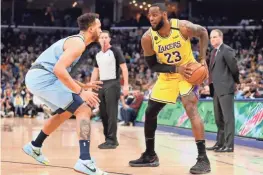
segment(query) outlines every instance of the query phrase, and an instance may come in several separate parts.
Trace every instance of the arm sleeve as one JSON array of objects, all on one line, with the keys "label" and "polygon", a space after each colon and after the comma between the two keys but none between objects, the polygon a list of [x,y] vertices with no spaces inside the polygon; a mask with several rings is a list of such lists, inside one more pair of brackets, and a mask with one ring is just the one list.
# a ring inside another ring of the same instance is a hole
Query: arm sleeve
[{"label": "arm sleeve", "polygon": [[227,65],[231,72],[233,77],[234,81],[239,84],[240,83],[239,78],[239,70],[237,64],[237,62],[235,56],[235,52],[234,50],[230,48],[226,48],[226,51],[224,53],[224,58],[227,64]]},{"label": "arm sleeve", "polygon": [[161,64],[157,62],[157,60],[156,55],[151,55],[153,56],[145,56],[145,60],[148,66],[153,72],[164,73],[176,73],[176,67],[171,65]]},{"label": "arm sleeve", "polygon": [[120,64],[126,63],[125,59],[121,51],[119,51],[121,50],[115,47],[112,47],[111,50],[113,51],[115,58],[119,65]]}]

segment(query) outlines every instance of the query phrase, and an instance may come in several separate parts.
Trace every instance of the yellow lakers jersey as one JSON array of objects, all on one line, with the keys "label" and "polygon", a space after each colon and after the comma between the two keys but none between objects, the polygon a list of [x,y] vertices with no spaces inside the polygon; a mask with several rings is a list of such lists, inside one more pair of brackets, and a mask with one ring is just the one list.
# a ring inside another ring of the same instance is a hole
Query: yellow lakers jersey
[{"label": "yellow lakers jersey", "polygon": [[[157,31],[153,31],[150,27],[150,33],[152,40],[153,49],[155,52],[159,63],[163,64],[174,65],[178,66],[187,64],[191,62],[196,62],[192,52],[190,38],[186,39],[184,38],[179,30],[179,20],[177,19],[170,19],[171,27],[170,33],[168,37],[163,37],[159,35]],[[165,74],[161,73],[160,76],[163,75],[176,78],[179,74]]]}]

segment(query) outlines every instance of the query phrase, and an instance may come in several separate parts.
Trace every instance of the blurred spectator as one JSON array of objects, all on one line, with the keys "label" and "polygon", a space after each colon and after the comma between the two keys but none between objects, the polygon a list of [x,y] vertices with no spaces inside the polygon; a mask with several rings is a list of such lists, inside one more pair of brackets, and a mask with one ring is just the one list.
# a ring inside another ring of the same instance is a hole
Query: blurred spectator
[{"label": "blurred spectator", "polygon": [[3,92],[1,88],[0,92],[1,98],[1,104],[0,113],[1,117],[14,117],[15,115],[14,111],[14,107],[9,98],[8,95],[7,90],[3,95],[2,91]]},{"label": "blurred spectator", "polygon": [[[73,34],[72,32],[63,31],[43,32],[31,30],[25,31],[21,31],[15,28],[2,29],[1,42],[1,84],[2,94],[1,101],[2,107],[1,111],[7,114],[15,113],[14,103],[15,104],[16,91],[20,89],[22,99],[24,109],[32,98],[28,93],[24,84],[24,76],[36,58],[51,44],[63,37]],[[263,34],[261,30],[224,30],[224,42],[234,48],[236,52],[240,74],[241,84],[236,93],[235,99],[256,98],[262,98],[263,94],[263,59],[262,38]],[[129,71],[130,86],[139,86],[144,95],[144,99],[147,100],[158,75],[157,73],[152,73],[147,67],[144,61],[141,49],[140,39],[145,30],[141,28],[134,30],[112,30],[112,40],[111,42],[113,46],[121,48],[125,57]],[[99,50],[98,46],[94,44],[86,50],[73,73],[75,78],[84,83],[89,81],[91,73],[93,69],[93,61],[96,54]],[[209,98],[207,81],[200,86],[200,98]],[[199,45],[198,40],[192,39],[193,54],[198,58],[199,52]],[[21,108],[17,108],[17,112],[21,114]],[[53,11],[54,18],[56,18],[56,12]],[[44,106],[40,106],[36,109],[40,109]],[[121,84],[123,84],[123,79],[121,78]],[[210,52],[208,51],[208,58]],[[208,50],[212,48],[210,46]]]},{"label": "blurred spectator", "polygon": [[34,104],[32,99],[30,100],[29,101],[29,102],[25,108],[24,113],[25,117],[32,117],[30,118],[36,117],[36,116],[38,112],[37,110],[37,106]]},{"label": "blurred spectator", "polygon": [[205,86],[200,88],[199,91],[200,89],[199,93],[200,91],[200,98],[207,99],[211,98],[210,95],[209,87],[210,86],[206,85]]},{"label": "blurred spectator", "polygon": [[140,87],[136,86],[135,86],[132,93],[133,99],[133,101],[129,104],[123,104],[123,107],[121,109],[121,117],[124,121],[125,122],[121,125],[124,126],[129,126],[131,121],[132,125],[133,123],[133,127],[135,125],[135,121],[137,114],[138,111],[143,101],[143,94],[141,92]]},{"label": "blurred spectator", "polygon": [[24,104],[23,99],[20,93],[21,92],[17,92],[14,98],[15,115],[18,116],[20,116],[20,118],[23,114],[23,107],[24,106],[23,102]]},{"label": "blurred spectator", "polygon": [[120,100],[119,98],[118,112],[118,122],[122,121],[123,119],[121,115],[121,111],[122,107],[126,105],[125,100],[125,98],[122,92],[121,91]]}]

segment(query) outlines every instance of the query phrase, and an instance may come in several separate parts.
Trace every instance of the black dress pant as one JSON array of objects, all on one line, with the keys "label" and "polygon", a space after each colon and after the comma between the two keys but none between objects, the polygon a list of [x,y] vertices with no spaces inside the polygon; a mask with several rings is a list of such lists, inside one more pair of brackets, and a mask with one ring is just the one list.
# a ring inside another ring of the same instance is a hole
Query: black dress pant
[{"label": "black dress pant", "polygon": [[105,141],[111,143],[116,143],[117,141],[117,123],[118,107],[118,103],[120,96],[120,90],[121,92],[120,84],[119,80],[106,80],[108,81],[103,81],[103,85],[101,89],[99,91],[100,106],[99,108],[102,121],[104,129]]}]

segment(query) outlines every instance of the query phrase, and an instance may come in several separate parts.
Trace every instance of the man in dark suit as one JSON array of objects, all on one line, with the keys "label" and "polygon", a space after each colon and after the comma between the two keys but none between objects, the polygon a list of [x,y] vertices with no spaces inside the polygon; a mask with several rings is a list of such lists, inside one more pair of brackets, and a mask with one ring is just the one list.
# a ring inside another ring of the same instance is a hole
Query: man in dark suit
[{"label": "man in dark suit", "polygon": [[217,135],[217,140],[216,144],[212,147],[208,147],[207,150],[213,150],[217,152],[233,152],[234,150],[235,121],[234,112],[234,93],[236,88],[236,84],[239,84],[239,71],[237,66],[237,62],[235,58],[235,52],[232,48],[227,45],[223,43],[223,34],[220,30],[216,29],[210,32],[210,38],[211,44],[214,48],[211,54],[209,65],[209,81],[210,93],[213,98],[215,118],[218,130]]}]

